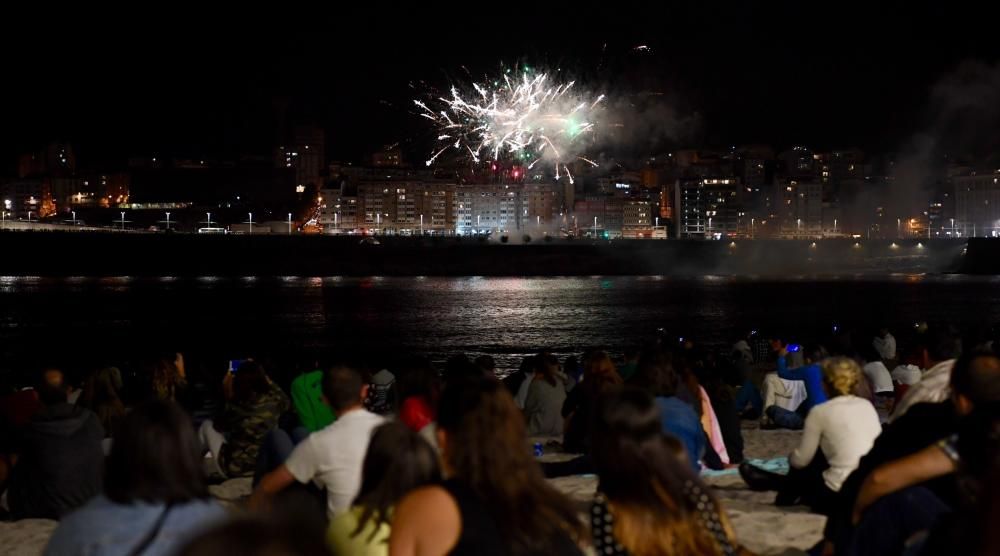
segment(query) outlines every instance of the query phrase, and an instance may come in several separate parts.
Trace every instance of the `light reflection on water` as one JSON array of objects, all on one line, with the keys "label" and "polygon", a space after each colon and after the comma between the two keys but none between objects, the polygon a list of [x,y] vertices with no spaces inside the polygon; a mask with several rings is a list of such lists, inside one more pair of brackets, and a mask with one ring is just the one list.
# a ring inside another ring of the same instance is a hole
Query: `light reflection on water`
[{"label": "light reflection on water", "polygon": [[456,352],[492,354],[502,367],[515,367],[520,357],[545,347],[563,355],[596,346],[614,351],[646,341],[661,327],[716,347],[729,346],[738,331],[751,327],[825,331],[831,323],[870,325],[883,317],[899,323],[945,320],[969,327],[1000,322],[1000,277],[903,274],[880,277],[843,275],[818,281],[805,275],[777,282],[746,277],[707,276],[699,278],[598,276],[577,278],[553,277],[500,278],[478,277],[255,277],[69,278],[0,277],[0,361],[23,358],[44,349],[124,351],[156,341],[240,356],[255,350],[361,350],[381,356],[420,351],[439,361]]}]

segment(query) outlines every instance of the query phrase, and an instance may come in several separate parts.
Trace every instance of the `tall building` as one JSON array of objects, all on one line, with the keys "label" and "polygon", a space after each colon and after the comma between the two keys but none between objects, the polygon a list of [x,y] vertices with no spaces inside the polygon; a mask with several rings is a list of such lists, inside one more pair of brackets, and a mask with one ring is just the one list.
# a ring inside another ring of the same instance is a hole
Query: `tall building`
[{"label": "tall building", "polygon": [[780,164],[780,174],[785,177],[792,178],[811,179],[816,175],[817,157],[812,150],[804,146],[796,146],[782,152],[777,157]]},{"label": "tall building", "polygon": [[967,176],[959,176],[952,178],[955,189],[955,221],[954,226],[949,225],[960,237],[1000,237],[1000,172],[980,174],[975,173]]},{"label": "tall building", "polygon": [[276,167],[294,169],[296,191],[300,193],[310,186],[318,188],[323,184],[323,174],[326,169],[325,145],[325,132],[319,126],[311,125],[295,126],[291,138],[286,144],[279,146],[275,159]]},{"label": "tall building", "polygon": [[455,188],[453,184],[432,182],[422,184],[421,188],[416,192],[414,209],[418,215],[418,233],[447,234],[454,233],[456,220],[455,203]]},{"label": "tall building", "polygon": [[739,199],[739,180],[735,178],[690,178],[678,180],[675,184],[675,205],[678,209],[676,231],[677,237],[697,239],[720,239],[736,237],[741,227],[742,212]]},{"label": "tall building", "polygon": [[555,187],[549,183],[527,183],[521,186],[522,204],[522,217],[523,225],[526,229],[530,229],[534,226],[548,225],[552,223],[558,215],[557,197]]},{"label": "tall building", "polygon": [[744,145],[736,149],[735,170],[745,187],[758,191],[771,182],[773,171],[774,150],[766,145]]},{"label": "tall building", "polygon": [[327,233],[355,233],[360,231],[362,222],[359,221],[359,202],[356,187],[352,187],[347,184],[338,184],[338,187],[325,188],[320,190],[320,211],[318,222]]},{"label": "tall building", "polygon": [[630,202],[621,197],[602,195],[592,195],[576,201],[574,213],[576,226],[581,234],[614,238],[621,237],[623,233],[625,203]]},{"label": "tall building", "polygon": [[802,182],[792,179],[787,179],[781,187],[781,222],[780,233],[781,237],[791,239],[801,239],[818,237],[823,234],[823,184],[815,181]]},{"label": "tall building", "polygon": [[653,208],[651,203],[647,201],[627,200],[623,203],[622,210],[622,237],[629,238],[647,238],[652,237],[653,225]]},{"label": "tall building", "polygon": [[455,232],[460,235],[488,233],[512,233],[521,229],[522,203],[519,187],[515,185],[491,184],[489,185],[462,185],[456,187],[455,196],[456,213]]}]

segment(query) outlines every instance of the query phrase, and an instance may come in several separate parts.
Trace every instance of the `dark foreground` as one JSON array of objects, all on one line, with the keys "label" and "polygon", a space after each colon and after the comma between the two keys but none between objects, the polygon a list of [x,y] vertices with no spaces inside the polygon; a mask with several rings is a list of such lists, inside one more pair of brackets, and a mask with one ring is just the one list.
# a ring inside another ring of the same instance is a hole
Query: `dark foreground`
[{"label": "dark foreground", "polygon": [[424,238],[380,237],[380,245],[362,244],[357,236],[220,236],[53,232],[0,232],[3,251],[0,274],[28,276],[502,276],[672,275],[677,276],[713,274],[745,276],[829,275],[859,273],[992,273],[1000,271],[1000,240],[971,240],[966,253],[966,240],[854,240],[786,241],[754,240],[738,241],[618,240],[612,241],[568,240],[538,241],[516,245],[471,238]]}]

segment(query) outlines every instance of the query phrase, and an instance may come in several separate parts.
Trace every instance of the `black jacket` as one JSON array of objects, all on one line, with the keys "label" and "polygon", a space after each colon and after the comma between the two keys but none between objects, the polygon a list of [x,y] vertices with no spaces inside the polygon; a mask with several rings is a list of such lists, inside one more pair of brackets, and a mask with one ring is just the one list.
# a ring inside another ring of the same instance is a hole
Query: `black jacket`
[{"label": "black jacket", "polygon": [[104,432],[96,415],[87,409],[66,403],[60,403],[43,409],[33,417],[24,432],[22,450],[12,473],[8,496],[11,513],[15,519],[34,518],[58,519],[101,492],[104,458],[102,443]]}]

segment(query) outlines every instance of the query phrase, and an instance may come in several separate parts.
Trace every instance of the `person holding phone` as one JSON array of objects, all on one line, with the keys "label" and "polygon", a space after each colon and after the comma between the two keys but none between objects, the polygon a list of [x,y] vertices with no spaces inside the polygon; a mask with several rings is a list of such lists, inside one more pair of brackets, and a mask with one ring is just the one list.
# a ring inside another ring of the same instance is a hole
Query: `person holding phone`
[{"label": "person holding phone", "polygon": [[[796,381],[800,384],[793,385],[798,395],[791,396],[790,402],[784,407],[776,403],[765,403],[765,412],[769,425],[797,430],[802,428],[806,417],[812,408],[827,401],[828,397],[823,387],[821,367],[819,363],[827,354],[820,345],[809,351],[808,357],[804,357],[804,351],[801,345],[778,339],[772,341],[772,346],[777,355],[776,365],[777,373],[765,378],[765,391],[783,389],[788,390],[788,385],[779,381]],[[806,364],[792,368],[788,361],[792,356],[800,360],[804,358]],[[773,396],[767,396],[766,400],[771,400]],[[804,399],[800,396],[804,392]]]},{"label": "person holding phone", "polygon": [[227,477],[250,476],[254,473],[260,447],[264,436],[278,425],[279,417],[290,408],[289,397],[271,381],[260,364],[251,360],[245,360],[234,370],[226,373],[222,386],[223,394],[226,401],[224,410],[216,419],[203,421],[199,433],[203,448],[211,453],[216,467],[212,471]]}]

